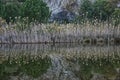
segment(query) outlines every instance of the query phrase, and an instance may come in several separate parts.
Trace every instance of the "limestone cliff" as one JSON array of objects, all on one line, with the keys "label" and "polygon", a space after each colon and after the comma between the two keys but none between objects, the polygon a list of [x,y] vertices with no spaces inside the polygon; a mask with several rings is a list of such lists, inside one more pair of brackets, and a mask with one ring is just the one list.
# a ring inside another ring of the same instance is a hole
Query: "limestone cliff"
[{"label": "limestone cliff", "polygon": [[[46,1],[48,8],[49,6],[49,8],[51,12],[51,16],[49,20],[50,22],[57,21],[61,23],[62,21],[66,21],[69,22],[74,21],[74,20],[77,14],[78,16],[79,14],[80,9],[79,11],[80,7],[80,6],[84,0],[44,0],[45,3]],[[120,2],[119,0],[107,0],[110,1],[115,2],[115,5],[116,3],[118,7],[120,6],[120,4],[117,4],[118,2]],[[89,0],[94,3],[96,0]]]},{"label": "limestone cliff", "polygon": [[77,10],[78,8],[79,10],[79,6],[81,2],[80,1],[82,0],[44,0],[47,4],[50,9],[51,12],[54,13],[54,14],[59,12],[63,10],[68,10],[69,11],[76,12]]},{"label": "limestone cliff", "polygon": [[78,11],[80,7],[81,0],[44,0],[47,4],[47,5],[49,8],[51,12],[50,22],[53,22],[55,20],[56,22],[56,20],[60,22],[66,20],[69,22],[74,20],[75,15],[79,14],[78,13]]}]

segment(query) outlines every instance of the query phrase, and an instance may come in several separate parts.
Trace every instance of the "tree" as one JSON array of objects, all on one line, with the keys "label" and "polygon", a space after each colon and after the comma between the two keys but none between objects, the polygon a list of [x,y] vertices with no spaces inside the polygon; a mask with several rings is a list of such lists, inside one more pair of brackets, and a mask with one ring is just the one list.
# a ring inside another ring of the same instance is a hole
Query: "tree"
[{"label": "tree", "polygon": [[4,18],[4,20],[5,18],[7,22],[10,22],[10,17],[13,21],[15,18],[15,17],[20,16],[21,11],[21,7],[18,3],[14,3],[10,2],[12,3],[5,3],[3,4],[2,2],[2,6],[0,16]]},{"label": "tree", "polygon": [[105,20],[109,17],[110,17],[113,12],[114,12],[115,6],[110,3],[109,1],[105,0],[98,0],[94,3],[93,8],[94,6],[94,11],[93,15],[99,19],[104,20]]},{"label": "tree", "polygon": [[49,16],[49,9],[43,1],[44,0],[26,0],[23,4],[23,12],[22,17],[28,17],[30,21],[32,21],[36,20],[40,22],[44,22],[47,21],[47,20]]}]

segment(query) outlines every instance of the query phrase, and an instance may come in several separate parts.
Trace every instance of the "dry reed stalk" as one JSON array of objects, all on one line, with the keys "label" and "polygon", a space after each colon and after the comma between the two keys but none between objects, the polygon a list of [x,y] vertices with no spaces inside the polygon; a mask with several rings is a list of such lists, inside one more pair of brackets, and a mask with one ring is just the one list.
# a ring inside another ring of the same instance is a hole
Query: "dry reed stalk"
[{"label": "dry reed stalk", "polygon": [[[75,47],[68,45],[66,48],[63,44],[63,46],[58,45],[60,44],[56,45],[56,47],[51,47],[51,44],[46,45],[42,44],[26,44],[28,45],[22,44],[17,44],[12,46],[7,44],[5,45],[1,45],[0,51],[1,51],[0,55],[6,59],[9,57],[7,56],[15,57],[15,58],[23,55],[30,56],[28,55],[33,56],[42,56],[46,57],[44,56],[57,55],[61,55],[66,58],[70,59],[75,58],[82,58],[91,59],[93,58],[97,60],[99,58],[103,58],[107,57],[105,58],[109,57],[116,58],[116,56],[120,57],[120,48],[119,50],[120,46],[101,46],[103,47],[99,46],[80,46],[80,45]],[[10,47],[12,48],[9,48]]]},{"label": "dry reed stalk", "polygon": [[27,43],[25,44],[30,43],[46,43],[44,42],[51,43],[57,43],[55,42],[63,43],[61,42],[78,43],[80,41],[86,39],[84,40],[88,39],[94,43],[94,41],[98,41],[99,38],[105,40],[105,42],[111,41],[109,40],[112,39],[117,39],[118,42],[120,42],[119,40],[120,38],[120,27],[118,26],[114,26],[110,24],[109,25],[104,23],[100,23],[96,22],[94,25],[89,22],[84,23],[86,24],[59,24],[55,23],[49,24],[38,24],[30,25],[30,27],[27,31],[26,29],[22,31],[20,31],[14,28],[14,26],[10,25],[8,25],[6,26],[10,28],[4,28],[4,32],[2,32],[2,34],[0,36],[1,43]]}]

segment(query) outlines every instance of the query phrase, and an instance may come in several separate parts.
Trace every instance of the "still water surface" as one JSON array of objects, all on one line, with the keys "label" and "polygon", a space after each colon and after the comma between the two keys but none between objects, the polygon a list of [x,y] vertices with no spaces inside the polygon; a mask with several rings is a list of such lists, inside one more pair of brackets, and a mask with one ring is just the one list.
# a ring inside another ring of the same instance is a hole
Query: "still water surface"
[{"label": "still water surface", "polygon": [[118,45],[105,45],[101,46],[91,45],[68,44],[26,44],[19,44],[13,45],[3,44],[5,45],[0,45],[0,80],[120,80],[120,46]]}]

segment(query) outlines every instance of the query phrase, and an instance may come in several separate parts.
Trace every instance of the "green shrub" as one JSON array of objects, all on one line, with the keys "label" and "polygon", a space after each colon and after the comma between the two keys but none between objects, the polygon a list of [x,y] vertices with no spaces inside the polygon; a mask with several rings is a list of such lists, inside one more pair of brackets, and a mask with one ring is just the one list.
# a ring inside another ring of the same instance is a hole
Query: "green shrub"
[{"label": "green shrub", "polygon": [[2,4],[1,17],[5,18],[3,19],[6,19],[7,22],[11,21],[10,20],[10,16],[12,20],[14,20],[16,18],[14,17],[20,16],[21,11],[21,7],[20,4],[14,3],[4,3],[6,4]]},{"label": "green shrub", "polygon": [[111,16],[114,11],[114,10],[116,7],[114,4],[107,0],[97,0],[93,3],[89,0],[84,0],[81,6],[81,11],[83,15],[84,13],[84,17],[91,19],[97,19],[95,18],[102,20],[107,20],[109,16],[110,17]]},{"label": "green shrub", "polygon": [[1,18],[2,8],[2,0],[0,0],[0,16]]},{"label": "green shrub", "polygon": [[95,17],[102,20],[106,20],[109,16],[110,17],[113,12],[114,12],[115,6],[110,3],[109,1],[105,0],[98,0],[94,3],[93,8],[94,9],[93,16]]},{"label": "green shrub", "polygon": [[26,0],[24,4],[23,5],[23,12],[22,17],[28,17],[30,21],[32,21],[36,20],[40,22],[44,22],[47,21],[47,20],[49,16],[49,9],[43,1],[44,0]]},{"label": "green shrub", "polygon": [[115,10],[112,14],[113,17],[115,18],[119,18],[120,20],[120,8],[115,8]]},{"label": "green shrub", "polygon": [[115,8],[115,10],[112,14],[113,22],[114,20],[114,25],[116,25],[120,24],[120,8]]},{"label": "green shrub", "polygon": [[[49,9],[43,1],[44,0],[18,0],[18,2],[17,1],[15,2],[4,2],[4,4],[2,0],[0,0],[0,11],[1,9],[0,14],[0,16],[4,18],[4,20],[5,18],[7,22],[10,22],[11,20],[14,21],[15,19],[15,17],[17,17],[21,16],[21,18],[28,17],[29,21],[32,22],[30,21],[35,21],[35,20],[40,22],[44,22],[47,21],[47,20],[49,16]],[[21,2],[23,3],[18,3],[20,2]]]},{"label": "green shrub", "polygon": [[25,2],[27,0],[18,0],[18,2]]},{"label": "green shrub", "polygon": [[51,64],[50,59],[45,59],[47,58],[43,59],[39,59],[33,62],[32,61],[34,60],[29,61],[29,63],[27,64],[23,64],[21,67],[21,72],[25,73],[26,74],[35,78],[39,77],[46,72],[48,68],[49,68]]},{"label": "green shrub", "polygon": [[91,18],[92,16],[93,10],[91,1],[87,0],[84,0],[81,6],[81,10],[80,8],[81,11],[80,11],[84,19],[86,17],[87,18]]}]

